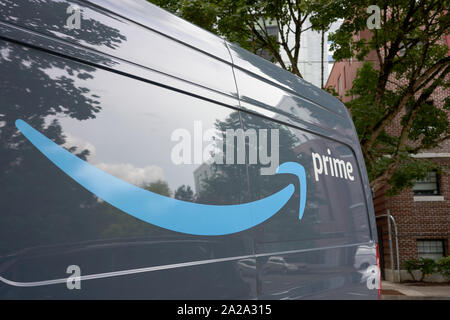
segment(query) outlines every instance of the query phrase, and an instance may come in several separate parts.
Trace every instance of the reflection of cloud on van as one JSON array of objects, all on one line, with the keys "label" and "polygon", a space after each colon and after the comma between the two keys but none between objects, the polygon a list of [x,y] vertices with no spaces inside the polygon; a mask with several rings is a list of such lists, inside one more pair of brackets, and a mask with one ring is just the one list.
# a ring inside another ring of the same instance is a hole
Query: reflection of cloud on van
[{"label": "reflection of cloud on van", "polygon": [[94,165],[100,169],[118,178],[133,184],[137,186],[144,186],[152,182],[160,180],[164,180],[164,176],[162,168],[154,165],[143,167],[136,167],[129,163],[113,164],[103,163],[99,163]]},{"label": "reflection of cloud on van", "polygon": [[[96,161],[96,148],[94,144],[77,136],[73,135],[69,133],[65,133],[65,142],[64,147],[73,152],[82,152],[82,154],[87,156],[91,162],[96,162],[92,164],[99,169],[108,173],[114,176],[137,186],[143,187],[160,180],[165,180],[163,169],[155,165],[151,165],[143,167],[138,167],[130,163],[108,163]],[[46,121],[50,123],[50,119]]]},{"label": "reflection of cloud on van", "polygon": [[67,133],[66,132],[65,137],[66,143],[65,141],[64,147],[68,148],[70,150],[71,148],[75,148],[78,150],[76,151],[82,150],[86,150],[88,151],[91,158],[95,157],[96,150],[95,146],[91,143],[73,135]]}]

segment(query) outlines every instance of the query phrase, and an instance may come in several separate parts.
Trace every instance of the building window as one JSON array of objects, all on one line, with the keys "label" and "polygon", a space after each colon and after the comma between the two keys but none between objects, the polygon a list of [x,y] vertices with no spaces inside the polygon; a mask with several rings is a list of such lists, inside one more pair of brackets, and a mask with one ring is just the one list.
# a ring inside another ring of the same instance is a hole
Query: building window
[{"label": "building window", "polygon": [[275,37],[276,40],[278,40],[278,34],[279,36],[278,27],[275,25],[268,25],[270,26],[266,26],[266,30],[268,35],[271,36]]},{"label": "building window", "polygon": [[445,256],[444,244],[444,240],[438,239],[440,240],[417,240],[418,250],[418,257],[421,258],[430,258],[436,261]]},{"label": "building window", "polygon": [[430,171],[432,172],[428,172],[426,177],[425,178],[421,180],[417,180],[414,185],[413,188],[414,195],[439,195],[440,193],[438,179],[438,175],[436,171]]},{"label": "building window", "polygon": [[[274,55],[269,49],[265,48],[261,48],[256,51],[257,54],[263,58],[272,62],[276,61],[276,59]],[[265,32],[266,32],[268,36],[272,37],[277,41],[278,41],[279,35],[279,31],[277,26],[275,25],[269,25],[265,26]]]}]

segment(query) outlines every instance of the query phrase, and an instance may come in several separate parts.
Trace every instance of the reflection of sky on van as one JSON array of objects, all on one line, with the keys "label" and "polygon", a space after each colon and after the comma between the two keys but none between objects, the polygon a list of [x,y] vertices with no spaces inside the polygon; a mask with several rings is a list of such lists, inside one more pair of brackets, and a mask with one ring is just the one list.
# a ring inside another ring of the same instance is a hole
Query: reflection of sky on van
[{"label": "reflection of sky on van", "polygon": [[[77,30],[58,29],[51,27],[47,30],[56,36],[108,54],[116,56],[124,60],[131,61],[142,66],[180,77],[184,79],[212,87],[217,90],[229,94],[234,93],[235,85],[233,81],[231,67],[225,64],[220,63],[215,59],[191,48],[185,46],[162,35],[118,17],[107,16],[81,4],[82,14],[81,28]],[[88,24],[93,29],[98,25],[112,26],[119,27],[120,32],[117,36],[119,41],[103,43],[92,43],[88,34],[83,31],[84,24]],[[142,43],[150,44],[149,50],[143,50]],[[222,74],[229,74],[229,77],[217,77]],[[182,57],[189,56],[189,64]],[[197,60],[203,63],[191,63]],[[158,42],[158,46],[151,46]],[[225,46],[221,51],[226,51]]]},{"label": "reflection of sky on van", "polygon": [[[133,18],[132,19],[154,30],[162,31],[169,36],[175,39],[179,39],[191,46],[218,57],[223,60],[229,60],[230,58],[228,50],[225,46],[224,42],[215,35],[210,32],[205,30],[162,9],[148,2],[131,0],[112,1],[96,0],[89,1],[95,3],[114,12],[121,12],[121,16]],[[148,17],[152,17],[150,20]]]},{"label": "reflection of sky on van", "polygon": [[68,133],[66,133],[64,147],[70,150],[74,150],[71,148],[76,148],[74,152],[79,152],[87,150],[89,154],[88,158],[91,163],[98,168],[116,177],[133,184],[142,187],[144,187],[150,183],[160,180],[165,180],[164,174],[162,168],[154,165],[151,165],[143,167],[136,167],[130,163],[109,163],[99,162],[97,159],[96,147],[90,141],[83,140]]},{"label": "reflection of sky on van", "polygon": [[[345,106],[339,101],[327,93],[315,86],[285,70],[280,68],[274,64],[253,54],[248,51],[243,49],[236,45],[228,43],[232,55],[234,64],[259,76],[274,82],[278,85],[296,93],[296,95],[303,97],[310,100],[337,114],[346,117],[346,113]],[[236,75],[239,84],[242,80]]]},{"label": "reflection of sky on van", "polygon": [[[89,150],[90,154],[87,158],[88,162],[113,175],[136,185],[140,185],[162,179],[167,182],[172,191],[184,184],[194,187],[194,177],[192,173],[199,165],[195,164],[190,165],[186,164],[178,165],[173,164],[170,157],[172,149],[177,142],[171,141],[171,134],[175,129],[182,128],[193,133],[195,121],[201,121],[204,129],[213,128],[217,117],[224,118],[233,110],[221,107],[212,107],[209,113],[203,106],[200,120],[198,114],[192,111],[192,106],[186,106],[186,100],[183,95],[142,82],[123,77],[117,82],[118,75],[100,70],[90,74],[94,77],[87,79],[79,79],[76,74],[70,75],[60,69],[53,68],[45,71],[54,79],[62,76],[70,78],[76,87],[90,87],[90,95],[97,95],[102,109],[95,118],[81,121],[66,116],[56,115],[49,116],[45,119],[46,127],[56,118],[59,122],[67,139],[65,147],[78,146],[76,153],[85,150]],[[199,105],[204,105],[204,101],[195,99]],[[158,92],[153,94],[152,88],[157,88]],[[130,170],[129,174],[125,174],[126,170]]]},{"label": "reflection of sky on van", "polygon": [[76,148],[76,153],[86,149],[89,153],[89,159],[92,164],[98,168],[116,177],[133,184],[142,187],[144,187],[150,183],[160,180],[165,180],[162,168],[152,165],[141,167],[136,167],[130,163],[118,163],[112,164],[110,163],[98,162],[95,147],[90,141],[83,140],[66,132],[65,137],[66,142],[63,146],[68,149]]},{"label": "reflection of sky on van", "polygon": [[99,163],[94,165],[100,169],[123,180],[138,186],[144,187],[150,183],[155,182],[159,180],[165,180],[162,168],[153,165],[147,166],[142,168],[136,167],[129,163],[111,164],[103,163]]},{"label": "reflection of sky on van", "polygon": [[248,108],[249,105],[257,106],[283,115],[293,119],[296,121],[314,125],[326,129],[331,129],[341,134],[347,132],[352,132],[352,128],[345,116],[330,112],[323,106],[303,98],[288,91],[272,85],[265,81],[253,78],[246,72],[237,69],[235,70],[236,80],[239,84],[240,97],[242,101],[241,103],[244,108]]}]

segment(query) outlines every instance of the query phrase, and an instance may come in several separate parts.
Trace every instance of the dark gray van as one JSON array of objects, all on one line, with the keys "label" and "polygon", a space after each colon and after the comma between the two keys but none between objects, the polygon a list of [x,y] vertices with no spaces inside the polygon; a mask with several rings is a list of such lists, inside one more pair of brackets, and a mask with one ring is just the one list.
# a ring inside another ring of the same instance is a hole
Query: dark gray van
[{"label": "dark gray van", "polygon": [[343,104],[327,93],[262,59],[142,0],[40,1],[1,0],[0,9],[0,299],[377,299],[379,292],[379,274],[376,231],[371,193],[362,155],[352,120]]}]

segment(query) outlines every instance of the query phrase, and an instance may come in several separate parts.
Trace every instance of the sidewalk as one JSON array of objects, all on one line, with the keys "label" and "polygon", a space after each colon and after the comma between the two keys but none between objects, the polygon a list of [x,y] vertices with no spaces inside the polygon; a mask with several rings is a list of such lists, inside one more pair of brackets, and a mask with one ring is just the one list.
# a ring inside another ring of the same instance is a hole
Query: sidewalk
[{"label": "sidewalk", "polygon": [[386,281],[382,281],[381,285],[382,291],[382,300],[399,300],[422,299],[446,299],[450,300],[450,284],[440,284],[420,285],[405,283],[395,283]]}]

